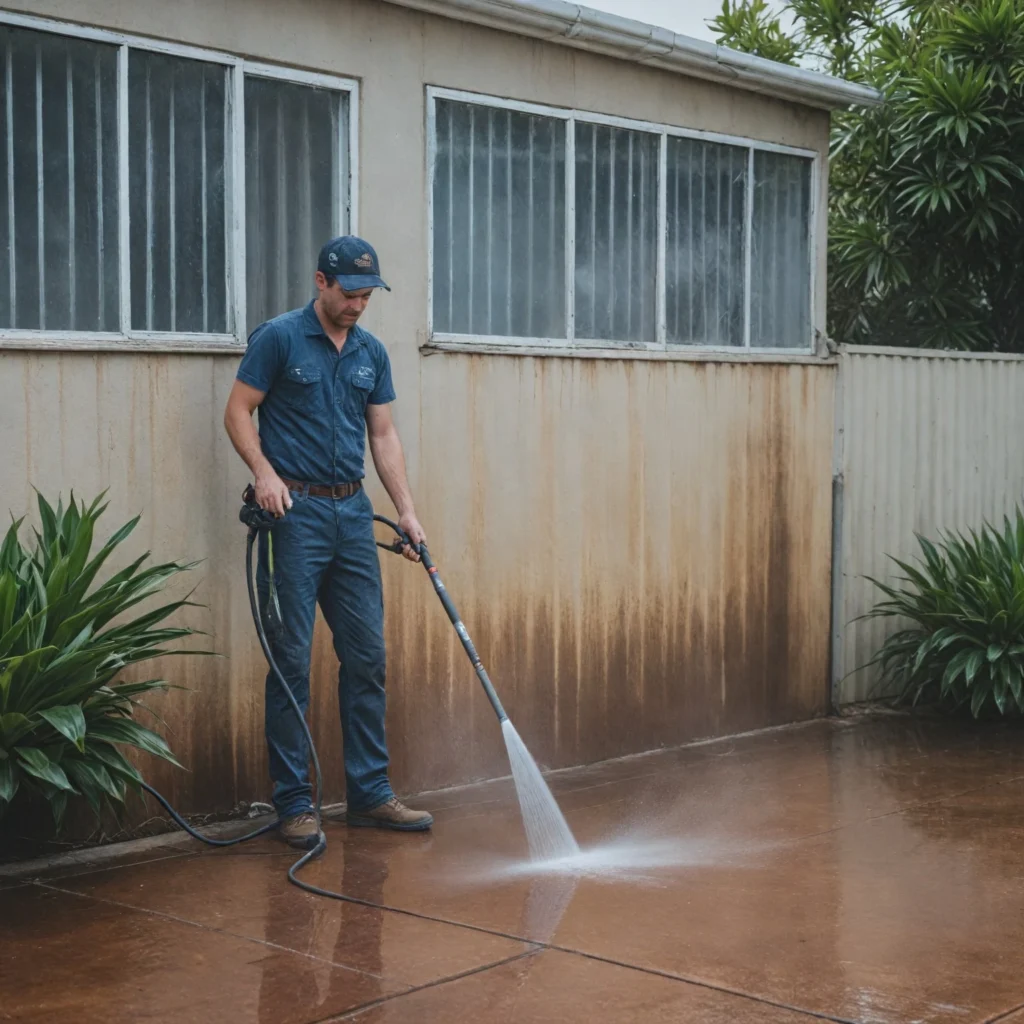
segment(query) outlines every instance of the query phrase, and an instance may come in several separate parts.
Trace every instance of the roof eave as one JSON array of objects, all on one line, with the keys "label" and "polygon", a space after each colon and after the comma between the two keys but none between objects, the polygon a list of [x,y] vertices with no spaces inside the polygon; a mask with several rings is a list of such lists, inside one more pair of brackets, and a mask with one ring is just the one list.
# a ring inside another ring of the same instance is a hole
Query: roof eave
[{"label": "roof eave", "polygon": [[782,64],[563,0],[386,0],[397,5],[577,48],[732,86],[817,108],[834,109],[857,105],[878,105],[883,100],[878,90],[815,72]]}]

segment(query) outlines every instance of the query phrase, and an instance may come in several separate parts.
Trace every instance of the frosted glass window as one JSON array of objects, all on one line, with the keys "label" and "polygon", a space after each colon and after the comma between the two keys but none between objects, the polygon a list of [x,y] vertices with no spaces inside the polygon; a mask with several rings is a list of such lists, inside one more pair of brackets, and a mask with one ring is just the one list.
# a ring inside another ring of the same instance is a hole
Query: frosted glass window
[{"label": "frosted glass window", "polygon": [[754,200],[753,205],[750,346],[757,348],[804,348],[810,345],[810,214],[811,164],[807,159],[773,152],[754,151]]},{"label": "frosted glass window", "polygon": [[741,139],[686,131],[572,110],[531,105],[524,110],[507,109],[502,101],[431,88],[433,110],[432,331],[442,342],[447,334],[496,340],[533,339],[586,347],[588,341],[654,348],[694,346],[808,349],[812,347],[811,279],[814,154]]},{"label": "frosted glass window", "polygon": [[436,155],[433,197],[433,292],[434,330],[441,333],[494,335],[525,338],[565,337],[566,332],[565,285],[565,122],[510,110],[439,100],[436,106]]},{"label": "frosted glass window", "polygon": [[135,330],[184,333],[228,333],[231,329],[227,281],[227,226],[226,203],[228,170],[227,73],[221,65],[133,50],[129,55],[129,200],[131,235],[131,324]]},{"label": "frosted glass window", "polygon": [[270,318],[307,303],[314,293],[313,277],[319,248],[330,238],[344,232],[347,218],[342,190],[347,178],[347,95],[336,91],[248,76],[245,81],[246,261],[248,331]]},{"label": "frosted glass window", "polygon": [[577,338],[629,342],[651,342],[655,341],[659,137],[652,134],[577,122],[575,133],[576,216],[575,267],[575,333]]},{"label": "frosted glass window", "polygon": [[117,52],[116,47],[0,25],[0,121],[0,327],[10,329],[115,331],[119,329],[118,290]]},{"label": "frosted glass window", "polygon": [[684,138],[669,138],[667,152],[666,335],[668,344],[744,345],[745,233],[745,213],[749,149]]}]

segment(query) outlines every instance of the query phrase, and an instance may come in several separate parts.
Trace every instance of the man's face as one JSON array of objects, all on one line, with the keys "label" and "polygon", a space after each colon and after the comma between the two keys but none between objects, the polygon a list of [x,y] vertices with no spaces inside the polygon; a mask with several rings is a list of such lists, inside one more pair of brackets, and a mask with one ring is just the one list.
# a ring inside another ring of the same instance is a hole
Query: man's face
[{"label": "man's face", "polygon": [[367,306],[374,289],[370,288],[348,292],[343,290],[335,279],[328,280],[323,273],[318,271],[316,275],[316,282],[319,293],[320,304],[325,317],[342,330],[347,330],[355,325]]}]

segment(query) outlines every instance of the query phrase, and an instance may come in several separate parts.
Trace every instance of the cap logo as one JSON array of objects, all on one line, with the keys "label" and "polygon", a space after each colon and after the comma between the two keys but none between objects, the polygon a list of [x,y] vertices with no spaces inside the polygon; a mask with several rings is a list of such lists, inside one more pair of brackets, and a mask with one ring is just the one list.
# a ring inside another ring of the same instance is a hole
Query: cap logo
[{"label": "cap logo", "polygon": [[373,265],[373,259],[369,253],[365,253],[354,260],[355,265],[359,267],[372,269]]},{"label": "cap logo", "polygon": [[330,264],[336,264],[338,261],[338,256],[335,252],[331,252],[328,257]]}]

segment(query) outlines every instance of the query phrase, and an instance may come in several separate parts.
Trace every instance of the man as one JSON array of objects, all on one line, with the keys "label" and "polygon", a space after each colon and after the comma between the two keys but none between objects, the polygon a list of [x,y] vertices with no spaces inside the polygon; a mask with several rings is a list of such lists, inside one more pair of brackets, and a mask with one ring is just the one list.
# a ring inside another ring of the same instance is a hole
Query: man
[{"label": "man", "polygon": [[[399,514],[399,523],[415,545],[425,540],[407,482],[404,453],[388,404],[395,399],[388,355],[380,341],[357,324],[376,288],[390,289],[380,277],[377,255],[368,243],[351,235],[329,241],[320,252],[315,278],[318,297],[307,306],[263,323],[251,335],[227,404],[224,423],[233,445],[254,475],[257,503],[281,519],[272,529],[273,570],[282,627],[270,638],[274,657],[304,712],[308,705],[311,642],[317,601],[332,632],[339,663],[339,701],[343,733],[348,824],[415,831],[431,828],[432,816],[401,805],[390,788],[385,730],[385,659],[382,588],[370,501],[362,487],[366,435],[377,472]],[[293,846],[309,850],[317,841],[320,826],[313,811],[304,733],[278,683],[269,674],[266,682],[265,725],[280,835]],[[270,578],[266,544],[261,542],[258,578],[261,607],[267,608]],[[251,414],[260,408],[258,434]],[[406,557],[419,560],[412,547],[405,548]]]}]

